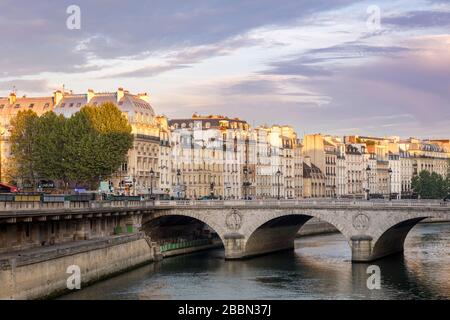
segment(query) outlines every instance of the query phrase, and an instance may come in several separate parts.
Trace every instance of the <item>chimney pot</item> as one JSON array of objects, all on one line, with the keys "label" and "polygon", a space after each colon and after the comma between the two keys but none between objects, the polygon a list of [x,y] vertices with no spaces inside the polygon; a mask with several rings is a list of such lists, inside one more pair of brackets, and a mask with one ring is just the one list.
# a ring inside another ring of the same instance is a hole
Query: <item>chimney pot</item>
[{"label": "chimney pot", "polygon": [[9,98],[9,102],[11,105],[15,103],[16,101],[16,94],[14,93],[10,93]]},{"label": "chimney pot", "polygon": [[94,97],[95,95],[95,93],[93,89],[88,89],[87,96],[87,104],[89,104]]},{"label": "chimney pot", "polygon": [[119,87],[117,91],[117,102],[118,102],[124,97],[125,93],[124,89],[121,87]]}]

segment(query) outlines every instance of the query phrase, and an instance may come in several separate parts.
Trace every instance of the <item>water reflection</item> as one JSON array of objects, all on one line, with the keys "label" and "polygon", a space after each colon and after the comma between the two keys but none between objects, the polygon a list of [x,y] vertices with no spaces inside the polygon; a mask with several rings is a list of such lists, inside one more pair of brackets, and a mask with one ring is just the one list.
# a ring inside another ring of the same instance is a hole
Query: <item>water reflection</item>
[{"label": "water reflection", "polygon": [[351,255],[349,245],[340,234],[336,234],[297,239],[295,251],[288,251],[242,261],[224,261],[223,250],[217,250],[170,258],[102,282],[61,298],[66,299],[450,299],[450,224],[428,224],[415,227],[406,240],[404,255],[397,255],[373,263],[381,268],[382,281],[381,290],[369,290],[366,284],[368,276],[367,267],[371,264],[350,264]]}]

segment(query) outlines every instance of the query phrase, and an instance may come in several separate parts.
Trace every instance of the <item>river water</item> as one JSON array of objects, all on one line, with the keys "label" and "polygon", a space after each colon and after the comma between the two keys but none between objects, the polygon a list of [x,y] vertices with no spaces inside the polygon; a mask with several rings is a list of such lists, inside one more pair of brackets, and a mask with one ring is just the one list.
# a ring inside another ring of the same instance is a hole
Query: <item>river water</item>
[{"label": "river water", "polygon": [[367,269],[370,264],[352,264],[349,246],[340,234],[324,235],[302,238],[295,241],[296,251],[287,251],[242,261],[225,261],[222,249],[169,258],[104,281],[62,297],[62,299],[450,299],[450,223],[417,225],[409,234],[405,243],[405,253],[371,263],[379,266],[381,270],[381,289],[371,290],[367,289]]}]

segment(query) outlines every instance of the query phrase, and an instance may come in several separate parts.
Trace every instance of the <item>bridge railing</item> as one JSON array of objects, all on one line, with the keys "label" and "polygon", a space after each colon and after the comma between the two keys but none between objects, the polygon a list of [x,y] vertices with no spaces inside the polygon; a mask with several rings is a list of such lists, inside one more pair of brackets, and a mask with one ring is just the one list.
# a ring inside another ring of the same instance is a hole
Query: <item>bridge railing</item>
[{"label": "bridge railing", "polygon": [[209,207],[222,207],[226,208],[241,207],[256,207],[260,208],[269,207],[277,207],[281,208],[288,207],[307,207],[311,206],[318,207],[403,207],[446,207],[450,206],[449,202],[445,202],[437,200],[374,200],[369,201],[365,200],[339,199],[301,199],[283,200],[270,199],[266,200],[156,200],[128,201],[124,200],[118,201],[106,201],[72,202],[68,201],[61,203],[23,202],[0,202],[0,214],[13,212],[30,211],[73,210],[97,209],[120,208],[143,208],[196,207],[200,208]]}]

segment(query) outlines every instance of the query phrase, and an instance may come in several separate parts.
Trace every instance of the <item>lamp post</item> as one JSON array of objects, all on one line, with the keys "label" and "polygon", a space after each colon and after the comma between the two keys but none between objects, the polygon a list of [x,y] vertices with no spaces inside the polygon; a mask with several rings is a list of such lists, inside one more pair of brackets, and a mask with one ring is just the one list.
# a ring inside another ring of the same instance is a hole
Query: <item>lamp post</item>
[{"label": "lamp post", "polygon": [[3,154],[2,150],[3,146],[3,136],[5,135],[6,131],[6,130],[2,128],[0,132],[0,182],[3,177],[3,169],[2,164],[3,160],[2,158]]},{"label": "lamp post", "polygon": [[131,187],[130,189],[130,193],[131,195],[135,195],[136,191],[136,171],[134,166],[132,169],[132,173],[131,186],[133,190],[131,192]]},{"label": "lamp post", "polygon": [[179,199],[180,197],[180,190],[181,186],[180,184],[181,170],[179,169],[177,169],[177,187],[178,193],[177,191],[178,197]]},{"label": "lamp post", "polygon": [[214,197],[214,192],[215,182],[211,182],[210,184],[210,188],[211,192],[210,191],[212,201]]},{"label": "lamp post", "polygon": [[153,198],[153,181],[154,175],[155,173],[153,169],[151,167],[150,174],[150,190],[151,198]]},{"label": "lamp post", "polygon": [[367,200],[370,200],[370,173],[371,169],[369,165],[368,165],[366,169],[367,179]]},{"label": "lamp post", "polygon": [[389,177],[389,201],[391,201],[392,185],[391,186],[392,180],[392,174],[393,172],[391,168],[390,167],[388,171]]},{"label": "lamp post", "polygon": [[281,172],[279,168],[277,172],[276,171],[277,181],[277,199],[280,200],[280,178],[282,173]]},{"label": "lamp post", "polygon": [[248,170],[246,166],[245,166],[243,170],[244,176],[244,185],[243,183],[244,189],[244,199],[247,200],[247,186],[248,174]]}]

